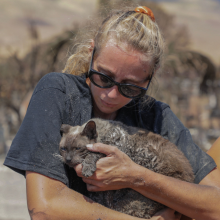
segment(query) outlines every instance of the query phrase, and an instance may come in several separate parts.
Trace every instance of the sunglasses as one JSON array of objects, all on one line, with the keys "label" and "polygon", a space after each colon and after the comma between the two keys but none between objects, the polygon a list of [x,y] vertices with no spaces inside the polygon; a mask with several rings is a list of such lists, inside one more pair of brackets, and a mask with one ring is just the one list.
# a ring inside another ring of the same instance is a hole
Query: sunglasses
[{"label": "sunglasses", "polygon": [[93,58],[95,51],[95,47],[92,54],[92,55],[88,76],[91,82],[96,86],[100,88],[112,88],[115,84],[118,88],[119,93],[125,97],[133,99],[134,98],[139,98],[144,96],[149,87],[150,83],[152,79],[153,73],[151,76],[149,80],[149,82],[146,88],[141,87],[131,84],[123,83],[119,83],[115,81],[110,77],[104,74],[93,69],[92,68]]}]

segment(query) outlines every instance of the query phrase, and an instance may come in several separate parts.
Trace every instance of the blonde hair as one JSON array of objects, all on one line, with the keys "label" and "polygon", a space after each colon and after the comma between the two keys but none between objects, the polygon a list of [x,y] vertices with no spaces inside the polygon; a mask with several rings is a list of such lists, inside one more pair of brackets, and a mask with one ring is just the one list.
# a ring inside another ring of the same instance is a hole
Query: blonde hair
[{"label": "blonde hair", "polygon": [[[144,57],[151,61],[153,70],[158,69],[161,64],[162,57],[164,48],[164,42],[159,29],[158,25],[147,15],[143,13],[132,11],[117,11],[112,13],[104,20],[96,34],[94,40],[95,47],[96,49],[96,53],[99,53],[103,46],[110,40],[114,40],[119,46],[125,43],[130,48],[138,51],[142,53]],[[80,75],[88,71],[91,57],[91,53],[89,53],[89,47],[92,46],[89,43],[85,44],[80,44],[78,45],[75,53],[71,55],[68,59],[65,67],[64,72],[75,75]]]}]

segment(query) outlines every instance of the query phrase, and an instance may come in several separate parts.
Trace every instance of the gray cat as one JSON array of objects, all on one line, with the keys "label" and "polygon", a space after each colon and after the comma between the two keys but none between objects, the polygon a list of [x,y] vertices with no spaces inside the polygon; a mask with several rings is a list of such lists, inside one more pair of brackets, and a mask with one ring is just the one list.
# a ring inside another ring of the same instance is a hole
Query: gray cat
[{"label": "gray cat", "polygon": [[[99,158],[106,156],[100,153],[87,151],[86,144],[102,143],[115,146],[130,157],[134,162],[155,172],[189,182],[193,182],[194,178],[192,169],[188,161],[180,150],[173,144],[159,135],[158,135],[146,130],[134,127],[130,127],[116,121],[110,121],[94,118],[87,123],[81,126],[72,127],[72,126],[63,124],[61,127],[62,136],[59,149],[64,163],[71,167],[81,163],[83,167],[82,174],[86,177],[92,176],[96,169],[96,163]],[[89,197],[94,201],[114,210],[128,214],[136,217],[148,219],[165,206],[143,196],[139,193],[131,189],[127,188],[126,189],[98,192],[89,192]]]}]

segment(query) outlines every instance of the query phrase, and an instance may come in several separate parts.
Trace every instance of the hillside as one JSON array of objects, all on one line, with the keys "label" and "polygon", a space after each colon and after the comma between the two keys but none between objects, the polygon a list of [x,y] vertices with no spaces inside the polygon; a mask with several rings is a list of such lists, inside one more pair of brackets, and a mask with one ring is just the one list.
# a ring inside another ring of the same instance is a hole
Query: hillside
[{"label": "hillside", "polygon": [[[97,4],[97,0],[15,0],[0,0],[0,27],[2,31],[0,33],[0,41],[1,47],[0,54],[7,55],[18,48],[24,54],[29,43],[29,38],[27,30],[27,25],[30,21],[35,23],[39,29],[40,35],[42,41],[55,35],[72,26],[74,22],[79,22],[89,18],[96,8]],[[165,10],[174,15],[175,15],[177,24],[185,24],[189,28],[191,39],[191,45],[192,49],[199,51],[210,57],[216,64],[220,65],[220,52],[219,48],[220,30],[220,0],[174,0],[154,0],[163,6]]]},{"label": "hillside", "polygon": [[214,64],[220,65],[220,51],[219,47],[220,43],[220,0],[217,1],[213,0],[193,0],[195,1],[187,0],[180,0],[178,1],[163,1],[160,3],[164,8],[168,12],[175,15],[177,23],[181,24],[185,24],[188,28],[190,33],[191,43],[191,48],[197,51],[207,55],[216,63]]},{"label": "hillside", "polygon": [[7,55],[11,52],[15,50],[19,50],[22,54],[26,51],[29,44],[28,25],[31,22],[35,24],[38,28],[41,41],[48,39],[64,30],[71,27],[74,23],[78,22],[83,21],[90,16],[93,11],[94,13],[96,0],[30,0],[0,0],[0,27],[2,31],[0,33],[0,41],[1,47],[0,54]]}]

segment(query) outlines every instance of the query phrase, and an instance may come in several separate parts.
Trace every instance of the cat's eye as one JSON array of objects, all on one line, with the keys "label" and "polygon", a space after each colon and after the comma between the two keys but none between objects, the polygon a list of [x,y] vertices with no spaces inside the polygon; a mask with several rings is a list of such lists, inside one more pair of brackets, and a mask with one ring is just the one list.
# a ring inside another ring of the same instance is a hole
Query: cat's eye
[{"label": "cat's eye", "polygon": [[78,147],[77,146],[76,150],[80,150],[82,148]]},{"label": "cat's eye", "polygon": [[61,150],[62,151],[67,151],[67,148],[66,147],[62,147]]}]

